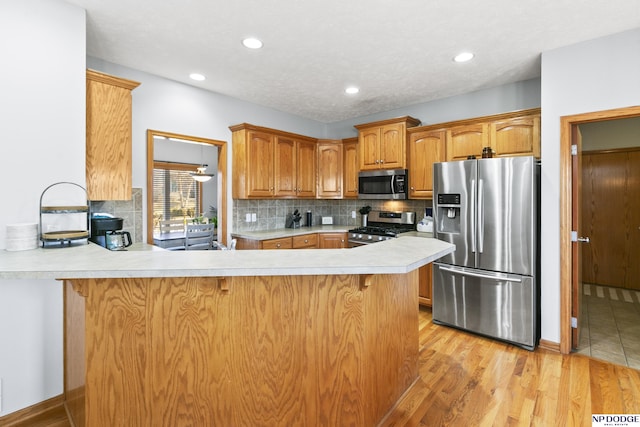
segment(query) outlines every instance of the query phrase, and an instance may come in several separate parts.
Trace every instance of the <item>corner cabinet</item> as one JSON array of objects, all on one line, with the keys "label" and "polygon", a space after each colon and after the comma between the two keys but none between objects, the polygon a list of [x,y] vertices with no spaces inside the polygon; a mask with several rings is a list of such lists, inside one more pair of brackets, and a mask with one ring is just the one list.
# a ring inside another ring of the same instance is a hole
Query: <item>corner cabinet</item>
[{"label": "corner cabinet", "polygon": [[229,127],[232,132],[233,156],[233,172],[232,194],[234,199],[295,198],[316,198],[317,153],[317,140],[313,138],[256,126],[245,123]]},{"label": "corner cabinet", "polygon": [[408,133],[409,145],[409,198],[414,199],[432,199],[433,195],[433,163],[445,161],[446,131],[442,129],[427,131],[420,131],[414,132],[410,130]]},{"label": "corner cabinet", "polygon": [[405,115],[404,117],[354,126],[359,130],[358,140],[359,144],[359,170],[390,169],[405,169],[407,163],[406,136],[407,128],[416,126],[420,124],[420,120]]},{"label": "corner cabinet", "polygon": [[86,75],[86,184],[87,196],[89,200],[131,200],[132,186],[132,102],[131,91],[137,87],[140,83],[91,70],[87,70]]}]

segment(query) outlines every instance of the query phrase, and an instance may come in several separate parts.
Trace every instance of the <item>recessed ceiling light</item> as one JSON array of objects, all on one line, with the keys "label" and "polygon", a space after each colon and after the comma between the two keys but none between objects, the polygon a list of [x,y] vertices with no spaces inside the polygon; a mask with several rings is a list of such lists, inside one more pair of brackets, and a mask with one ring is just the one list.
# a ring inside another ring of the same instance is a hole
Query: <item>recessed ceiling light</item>
[{"label": "recessed ceiling light", "polygon": [[198,81],[203,81],[207,78],[203,75],[198,73],[192,73],[188,76],[192,79]]},{"label": "recessed ceiling light", "polygon": [[454,61],[457,62],[461,63],[462,62],[466,62],[470,60],[474,57],[474,54],[469,52],[462,52],[454,57]]},{"label": "recessed ceiling light", "polygon": [[359,88],[358,88],[354,86],[350,86],[345,89],[345,93],[351,95],[359,93]]},{"label": "recessed ceiling light", "polygon": [[263,44],[259,39],[251,37],[247,38],[245,38],[242,42],[243,45],[248,48],[253,49],[257,49],[262,48]]}]

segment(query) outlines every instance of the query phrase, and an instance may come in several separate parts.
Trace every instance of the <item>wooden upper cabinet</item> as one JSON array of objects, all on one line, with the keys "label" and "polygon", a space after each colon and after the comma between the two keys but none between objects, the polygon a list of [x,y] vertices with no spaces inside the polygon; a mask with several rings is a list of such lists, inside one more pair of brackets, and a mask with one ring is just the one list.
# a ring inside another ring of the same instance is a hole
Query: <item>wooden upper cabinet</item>
[{"label": "wooden upper cabinet", "polygon": [[359,164],[358,157],[359,153],[358,146],[358,137],[343,139],[342,150],[343,148],[343,179],[342,183],[343,187],[342,198],[358,198],[358,180]]},{"label": "wooden upper cabinet", "polygon": [[491,147],[497,156],[509,156],[532,155],[540,159],[540,114],[494,121],[490,123],[490,135]]},{"label": "wooden upper cabinet", "polygon": [[86,71],[86,181],[88,200],[129,200],[132,196],[132,102],[131,91],[141,83],[90,70]]},{"label": "wooden upper cabinet", "polygon": [[520,156],[531,156],[540,157],[540,108],[482,117],[439,125],[447,128],[446,161],[463,160],[472,155],[481,159],[483,147],[491,147],[495,156],[501,157]]},{"label": "wooden upper cabinet", "polygon": [[260,198],[314,198],[316,193],[316,176],[317,170],[316,147],[317,140],[312,138],[260,127],[244,123],[230,127],[232,132],[233,154],[233,171],[232,194],[233,198],[239,199]]},{"label": "wooden upper cabinet", "polygon": [[355,126],[359,133],[359,162],[360,170],[389,169],[406,168],[407,163],[406,134],[407,128],[419,125],[421,121],[408,116],[399,118]]},{"label": "wooden upper cabinet", "polygon": [[308,141],[298,141],[296,149],[297,167],[297,176],[296,174],[297,190],[296,197],[303,198],[316,198],[317,162],[317,143]]},{"label": "wooden upper cabinet", "polygon": [[318,168],[318,180],[317,197],[325,199],[337,199],[342,198],[343,178],[343,147],[340,141],[330,140],[319,140],[317,148]]},{"label": "wooden upper cabinet", "polygon": [[489,146],[489,126],[485,123],[474,124],[458,126],[447,129],[446,145],[447,161],[463,160],[472,155],[478,158],[481,157],[483,148]]},{"label": "wooden upper cabinet", "polygon": [[297,161],[296,156],[297,144],[295,139],[277,136],[276,138],[274,159],[275,158],[274,172],[275,176],[275,191],[273,195],[277,197],[295,197],[297,193]]},{"label": "wooden upper cabinet", "polygon": [[409,198],[416,199],[432,199],[433,195],[433,163],[445,161],[446,132],[443,128],[439,130],[413,132],[409,131]]},{"label": "wooden upper cabinet", "polygon": [[275,138],[268,133],[256,131],[249,131],[247,137],[247,152],[252,154],[247,156],[247,162],[248,168],[251,172],[248,176],[248,182],[247,193],[249,197],[272,197],[274,190],[274,156]]}]

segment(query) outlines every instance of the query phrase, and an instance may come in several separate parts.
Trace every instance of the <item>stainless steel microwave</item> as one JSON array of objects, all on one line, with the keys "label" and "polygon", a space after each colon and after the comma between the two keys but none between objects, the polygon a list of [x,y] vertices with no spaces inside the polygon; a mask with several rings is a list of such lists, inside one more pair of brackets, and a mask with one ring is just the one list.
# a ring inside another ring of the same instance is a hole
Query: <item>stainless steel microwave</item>
[{"label": "stainless steel microwave", "polygon": [[385,170],[363,171],[359,172],[358,197],[361,199],[391,199],[395,200],[408,198],[408,171],[405,169],[391,169]]}]

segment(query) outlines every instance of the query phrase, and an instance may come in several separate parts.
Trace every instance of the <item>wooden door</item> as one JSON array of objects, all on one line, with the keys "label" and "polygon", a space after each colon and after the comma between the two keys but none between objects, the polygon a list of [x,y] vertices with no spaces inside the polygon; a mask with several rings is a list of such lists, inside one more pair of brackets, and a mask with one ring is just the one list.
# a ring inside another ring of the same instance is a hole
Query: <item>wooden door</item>
[{"label": "wooden door", "polygon": [[357,138],[351,138],[353,139],[343,141],[343,198],[358,198],[358,142]]},{"label": "wooden door", "polygon": [[318,171],[318,182],[317,197],[325,199],[338,198],[342,198],[343,172],[342,144],[333,142],[318,144],[318,163],[317,167]]},{"label": "wooden door", "polygon": [[483,148],[489,146],[488,124],[480,123],[480,124],[464,125],[451,128],[447,131],[446,151],[447,161],[463,160],[472,155],[481,158]]},{"label": "wooden door", "polygon": [[[580,334],[580,314],[583,291],[582,263],[583,259],[582,241],[572,241],[571,245],[572,259],[572,267],[571,278],[572,286],[571,317],[576,320],[572,323],[571,333],[571,348],[578,348]],[[578,126],[573,125],[571,130],[572,134],[572,144],[576,146],[575,152],[572,156],[572,173],[571,177],[572,181],[572,225],[571,230],[582,233],[583,228],[581,225],[581,212],[580,212],[582,192],[582,181],[581,177],[582,163],[581,153],[582,139]]]},{"label": "wooden door", "polygon": [[383,169],[402,169],[406,168],[406,126],[402,123],[397,124],[391,124],[383,126],[380,131],[380,167]]},{"label": "wooden door", "polygon": [[374,128],[362,129],[359,133],[359,170],[372,170],[380,168],[380,155],[379,151],[380,137],[380,130],[379,126]]},{"label": "wooden door", "polygon": [[296,188],[296,141],[291,138],[276,136],[274,160],[274,172],[275,180],[274,184],[275,188],[274,197],[294,197],[297,195]]},{"label": "wooden door", "polygon": [[274,189],[274,136],[268,133],[251,131],[248,133],[247,150],[247,176],[248,186],[247,197],[272,197]]},{"label": "wooden door", "polygon": [[490,126],[490,145],[497,156],[509,156],[532,155],[540,159],[540,114],[534,116],[520,117],[492,122]]},{"label": "wooden door", "polygon": [[609,286],[640,290],[638,279],[640,253],[638,236],[640,232],[640,217],[638,213],[640,209],[640,151],[611,150],[609,151],[584,153],[582,174],[583,188],[582,217],[584,233],[589,235],[591,241],[589,247],[584,249],[582,274],[585,282]]},{"label": "wooden door", "polygon": [[409,197],[413,199],[433,199],[433,163],[437,162],[441,162],[445,160],[445,148],[446,132],[443,130],[418,132],[410,134],[409,139],[409,184],[410,192]]},{"label": "wooden door", "polygon": [[296,193],[297,197],[310,198],[316,198],[317,158],[317,145],[315,142],[305,141],[298,141],[296,148]]}]

